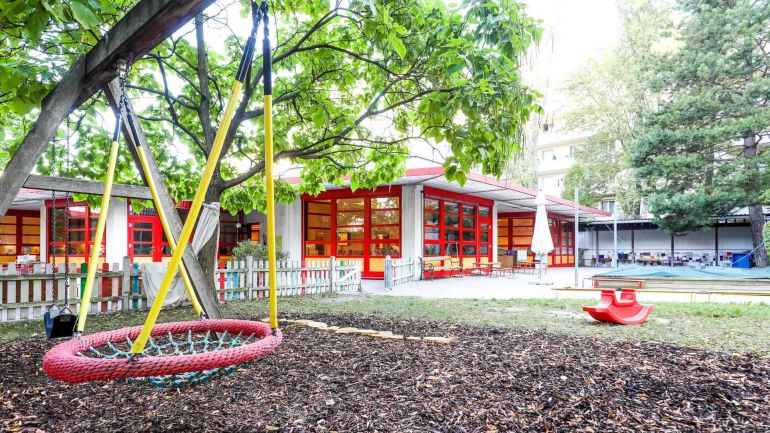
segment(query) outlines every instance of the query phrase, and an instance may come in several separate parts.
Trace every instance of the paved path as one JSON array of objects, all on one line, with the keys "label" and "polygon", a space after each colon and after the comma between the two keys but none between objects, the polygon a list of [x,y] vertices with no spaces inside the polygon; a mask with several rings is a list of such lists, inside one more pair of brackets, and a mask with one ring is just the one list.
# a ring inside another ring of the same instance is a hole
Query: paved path
[{"label": "paved path", "polygon": [[[512,277],[508,276],[493,278],[485,276],[465,276],[461,278],[437,278],[433,281],[423,280],[400,285],[391,290],[385,290],[383,280],[363,280],[362,289],[364,293],[378,294],[390,296],[414,296],[426,298],[477,299],[549,298],[598,300],[599,296],[598,292],[555,292],[552,288],[574,287],[574,268],[549,268],[543,279],[549,285],[538,285],[538,274],[516,274]],[[672,302],[691,302],[690,294],[642,293],[638,297],[641,302],[663,301]],[[767,302],[768,298],[762,298],[739,296],[726,296],[712,295],[711,302]],[[582,267],[579,272],[579,286],[590,287],[590,277],[596,274],[606,272],[609,268],[600,268]],[[696,295],[694,300],[706,302],[708,300],[706,295]]]}]

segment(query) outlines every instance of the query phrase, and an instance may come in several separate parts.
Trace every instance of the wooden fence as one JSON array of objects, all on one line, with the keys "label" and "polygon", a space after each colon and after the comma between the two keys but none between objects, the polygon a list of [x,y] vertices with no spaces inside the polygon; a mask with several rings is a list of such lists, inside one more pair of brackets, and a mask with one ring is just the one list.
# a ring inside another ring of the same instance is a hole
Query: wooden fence
[{"label": "wooden fence", "polygon": [[[276,282],[278,296],[298,296],[313,294],[359,290],[361,286],[361,278],[362,264],[360,260],[339,260],[332,257],[328,259],[306,260],[304,266],[299,262],[280,262],[277,267]],[[221,300],[259,299],[268,296],[269,283],[267,262],[256,261],[249,257],[244,261],[230,261],[217,271],[216,279]]]},{"label": "wooden fence", "polygon": [[[37,264],[30,266],[21,266],[10,264],[0,266],[0,322],[39,319],[52,304],[56,303],[60,308],[64,306],[66,273],[64,265],[58,265],[55,274],[50,264]],[[306,261],[304,266],[298,262],[283,262],[278,264],[277,275],[278,296],[296,296],[329,292],[360,290],[362,262],[337,260],[333,257],[326,260]],[[103,314],[120,311],[144,310],[148,308],[147,299],[143,290],[139,266],[125,258],[122,264],[102,265],[97,272],[89,314]],[[219,299],[224,300],[258,299],[267,296],[269,283],[267,264],[249,259],[242,262],[229,262],[221,269],[216,270],[214,277]],[[76,315],[79,311],[80,295],[86,279],[87,264],[70,266],[68,306]]]},{"label": "wooden fence", "polygon": [[391,290],[396,286],[416,280],[419,276],[416,272],[416,261],[411,257],[398,259],[394,259],[386,255],[384,271],[384,278],[385,288]]}]

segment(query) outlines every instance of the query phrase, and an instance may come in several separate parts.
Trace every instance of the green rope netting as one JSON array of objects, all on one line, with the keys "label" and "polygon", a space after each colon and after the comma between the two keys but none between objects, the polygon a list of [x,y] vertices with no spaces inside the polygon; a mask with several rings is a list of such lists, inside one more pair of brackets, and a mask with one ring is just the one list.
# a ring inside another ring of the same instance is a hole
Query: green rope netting
[{"label": "green rope netting", "polygon": [[[150,338],[141,356],[167,357],[191,354],[212,352],[249,344],[257,338],[252,334],[244,337],[242,332],[234,336],[226,331],[215,337],[210,331],[203,334],[195,334],[188,330],[185,338],[175,339],[171,332],[165,336],[166,342],[159,342],[154,338]],[[210,380],[214,378],[227,376],[246,363],[200,371],[151,377],[131,378],[125,380],[129,383],[146,383],[159,388],[179,388],[196,385]],[[108,343],[101,350],[91,347],[88,352],[78,354],[79,356],[109,359],[127,359],[131,356],[130,349],[133,342],[128,337],[124,343]]]}]

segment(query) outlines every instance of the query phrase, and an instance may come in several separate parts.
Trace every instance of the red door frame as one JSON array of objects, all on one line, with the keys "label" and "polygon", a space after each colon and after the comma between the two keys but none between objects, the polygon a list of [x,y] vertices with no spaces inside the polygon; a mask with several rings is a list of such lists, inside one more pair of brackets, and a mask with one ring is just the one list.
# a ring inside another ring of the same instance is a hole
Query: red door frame
[{"label": "red door frame", "polygon": [[[373,190],[358,190],[354,192],[349,189],[328,190],[315,195],[303,194],[301,198],[302,202],[302,260],[317,258],[325,258],[325,256],[306,256],[306,239],[305,235],[306,227],[306,200],[330,200],[330,255],[342,260],[347,259],[361,259],[363,263],[362,278],[382,278],[384,273],[380,271],[371,271],[369,260],[373,258],[385,258],[378,256],[371,256],[371,207],[370,198],[394,197],[399,199],[398,218],[399,235],[398,242],[383,242],[398,245],[399,255],[390,255],[394,258],[401,258],[403,231],[401,225],[403,214],[403,204],[401,200],[401,186],[381,186]],[[364,223],[363,256],[351,256],[337,257],[337,207],[336,200],[348,198],[364,198]]]},{"label": "red door frame", "polygon": [[[448,255],[446,251],[445,228],[445,201],[459,203],[458,214],[459,221],[457,229],[459,233],[457,244],[458,248],[457,254],[452,256],[462,259],[472,257],[463,254],[463,245],[475,245],[475,261],[480,261],[482,257],[481,248],[483,244],[488,245],[487,254],[482,256],[491,261],[494,256],[493,246],[492,211],[494,204],[494,200],[447,191],[427,186],[423,187],[423,202],[420,210],[425,213],[425,199],[439,200],[439,235],[440,255]],[[463,241],[463,232],[467,230],[463,226],[463,217],[469,215],[463,215],[463,207],[470,207],[474,208],[473,218],[475,219],[475,241]],[[487,242],[481,242],[481,224],[487,224],[488,237]],[[480,207],[487,207],[490,214],[486,217],[480,217]],[[423,255],[424,253],[426,223],[423,220]],[[435,240],[428,244],[437,244]]]},{"label": "red door frame", "polygon": [[[552,259],[552,267],[567,267],[574,266],[574,221],[567,217],[555,214],[547,213],[549,220],[554,220],[556,224],[556,233],[551,232],[554,243],[554,250],[549,255]],[[518,218],[535,218],[535,212],[507,212],[498,214],[497,220],[506,219],[508,224],[508,245],[513,247],[513,229],[512,220]],[[563,244],[565,237],[567,233],[572,233],[572,245],[573,253],[562,254],[561,249],[571,247]],[[559,256],[561,263],[556,264],[556,256]],[[569,256],[573,256],[573,262],[569,262]]]}]

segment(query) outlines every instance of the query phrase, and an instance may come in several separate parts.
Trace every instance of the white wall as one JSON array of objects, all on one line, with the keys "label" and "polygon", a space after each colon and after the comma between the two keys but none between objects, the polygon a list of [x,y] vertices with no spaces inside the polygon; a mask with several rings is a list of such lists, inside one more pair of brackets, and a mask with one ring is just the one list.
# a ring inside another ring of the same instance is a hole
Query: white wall
[{"label": "white wall", "polygon": [[[674,253],[692,253],[696,255],[706,254],[713,255],[715,244],[713,228],[691,233],[674,238]],[[737,252],[753,250],[750,227],[719,227],[719,248],[720,252],[730,251]],[[645,252],[671,252],[671,237],[659,230],[635,230],[634,239],[634,251],[638,253]],[[586,259],[596,255],[596,232],[580,232],[579,239],[579,248],[588,249]],[[601,231],[599,235],[599,255],[611,255],[613,250],[613,231]],[[631,231],[618,229],[618,252],[625,253],[631,251]]]},{"label": "white wall", "polygon": [[128,256],[128,214],[127,201],[119,198],[111,198],[107,216],[105,231],[106,233],[106,244],[105,259],[107,263],[122,263],[123,257]]},{"label": "white wall", "polygon": [[493,262],[498,262],[498,206],[496,202],[495,202],[492,208],[492,242]]},{"label": "white wall", "polygon": [[[289,253],[289,260],[294,261],[300,261],[302,258],[302,202],[299,196],[295,201],[289,204],[277,203],[275,207],[276,237],[280,237],[280,248]],[[267,235],[267,227],[265,222],[263,232]]]},{"label": "white wall", "polygon": [[402,258],[410,257],[415,258],[423,255],[422,246],[423,224],[422,220],[423,216],[423,187],[420,185],[402,185],[401,202],[401,230]]},{"label": "white wall", "polygon": [[40,205],[39,213],[40,211],[40,262],[47,262],[48,256],[47,236],[48,232],[47,209],[44,203]]}]

